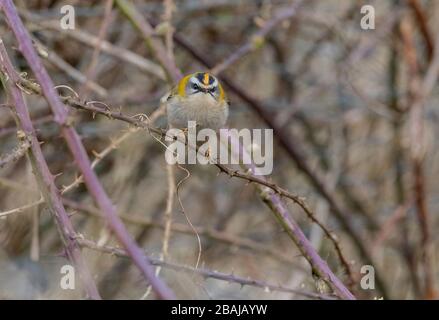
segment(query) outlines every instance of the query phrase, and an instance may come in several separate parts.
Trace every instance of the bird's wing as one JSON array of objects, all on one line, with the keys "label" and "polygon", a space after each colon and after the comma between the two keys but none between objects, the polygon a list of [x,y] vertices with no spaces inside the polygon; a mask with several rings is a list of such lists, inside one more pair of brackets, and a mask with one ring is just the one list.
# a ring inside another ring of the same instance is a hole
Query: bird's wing
[{"label": "bird's wing", "polygon": [[164,104],[170,99],[177,94],[177,87],[174,87],[164,95],[160,100],[161,103]]}]

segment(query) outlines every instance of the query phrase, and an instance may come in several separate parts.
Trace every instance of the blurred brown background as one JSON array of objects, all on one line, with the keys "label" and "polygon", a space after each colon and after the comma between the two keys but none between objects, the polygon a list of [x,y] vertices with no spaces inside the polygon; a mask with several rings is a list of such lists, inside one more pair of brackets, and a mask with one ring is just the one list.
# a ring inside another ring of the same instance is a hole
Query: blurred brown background
[{"label": "blurred brown background", "polygon": [[[261,104],[304,161],[350,218],[357,234],[370,253],[377,277],[382,278],[384,290],[362,290],[360,269],[366,262],[322,195],[275,137],[273,182],[304,198],[319,220],[335,234],[357,280],[351,287],[357,298],[436,298],[438,267],[437,237],[439,201],[438,104],[439,93],[436,85],[424,95],[424,78],[438,60],[436,32],[439,27],[439,3],[435,1],[329,1],[305,1],[293,17],[283,21],[272,29],[261,43],[221,73]],[[162,70],[137,31],[112,1],[20,1],[15,3],[42,56],[46,67],[55,84],[69,86],[84,100],[102,102],[129,115],[150,114],[158,107],[160,97],[170,89]],[[308,264],[256,194],[252,185],[222,174],[213,166],[189,166],[190,176],[180,187],[179,194],[187,216],[199,232],[202,247],[200,267],[296,289],[316,292],[315,282]],[[130,135],[98,163],[96,172],[130,232],[152,257],[159,258],[162,249],[164,216],[168,189],[164,149],[147,131],[141,130]],[[192,47],[215,64],[223,61],[246,43],[279,12],[296,1],[242,0],[174,0],[167,15],[163,1],[133,1],[141,15],[159,24],[154,36],[164,40],[170,27]],[[59,289],[59,267],[68,262],[60,257],[62,246],[53,220],[44,203],[0,218],[0,298],[53,299],[82,298],[81,290],[67,291]],[[300,295],[252,287],[163,268],[159,274],[180,298],[195,299],[223,298],[238,299],[302,299]],[[84,248],[83,253],[105,299],[139,299],[148,287],[130,260]],[[47,161],[59,187],[70,185],[78,171],[43,98],[33,95],[25,95]],[[39,200],[40,194],[28,160],[24,157],[0,169],[0,214]],[[97,217],[93,202],[85,187],[81,185],[65,194],[76,231],[99,244],[118,245],[102,219]],[[127,123],[74,110],[75,124],[91,159],[126,132]],[[175,198],[172,212],[173,220],[167,260],[180,265],[195,266],[198,253],[197,239]],[[348,280],[331,243],[318,226],[310,221],[299,207],[287,200],[288,207],[320,255],[344,282]],[[267,124],[251,106],[225,86],[231,101],[230,128],[267,128]],[[16,128],[12,113],[7,107],[0,107],[0,154],[7,154],[17,145]],[[16,40],[0,14],[0,34],[16,67],[30,79],[34,78],[25,60],[16,48]],[[206,69],[191,53],[174,42],[172,51],[177,65],[184,74]],[[64,4],[75,6],[76,29],[64,31],[59,28],[60,8]],[[375,7],[375,30],[362,30],[360,9],[365,3]],[[176,182],[185,177],[185,171],[176,169]],[[166,119],[162,117],[155,123],[166,128]],[[5,94],[1,91],[1,104],[5,103]],[[67,89],[61,89],[62,94],[73,94]]]}]

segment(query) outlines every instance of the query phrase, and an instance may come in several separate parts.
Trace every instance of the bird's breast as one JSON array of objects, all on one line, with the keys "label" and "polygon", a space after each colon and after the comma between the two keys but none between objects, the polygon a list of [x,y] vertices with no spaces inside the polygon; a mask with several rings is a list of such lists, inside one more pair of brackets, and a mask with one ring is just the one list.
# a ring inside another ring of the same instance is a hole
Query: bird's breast
[{"label": "bird's breast", "polygon": [[228,114],[228,108],[226,102],[217,102],[210,94],[198,93],[185,98],[174,101],[168,105],[168,119],[173,126],[186,127],[188,121],[196,121],[199,127],[217,129],[225,125]]}]

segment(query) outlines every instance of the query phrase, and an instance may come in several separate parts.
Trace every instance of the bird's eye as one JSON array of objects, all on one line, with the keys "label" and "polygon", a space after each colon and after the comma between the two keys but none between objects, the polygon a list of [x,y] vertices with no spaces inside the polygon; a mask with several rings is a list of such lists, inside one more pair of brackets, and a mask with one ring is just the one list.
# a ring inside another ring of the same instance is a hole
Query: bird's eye
[{"label": "bird's eye", "polygon": [[192,88],[197,91],[201,90],[200,89],[200,87],[196,84],[192,84]]}]

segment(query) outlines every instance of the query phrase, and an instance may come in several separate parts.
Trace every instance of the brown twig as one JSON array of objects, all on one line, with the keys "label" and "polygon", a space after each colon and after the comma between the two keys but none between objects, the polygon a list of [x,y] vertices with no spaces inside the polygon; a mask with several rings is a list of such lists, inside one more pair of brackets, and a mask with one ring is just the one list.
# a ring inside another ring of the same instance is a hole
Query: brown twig
[{"label": "brown twig", "polygon": [[[399,51],[397,46],[402,34],[400,32],[401,21],[399,24],[395,25],[393,30],[394,40],[391,44],[391,49],[389,65],[389,95],[388,108],[394,111],[395,117],[392,126],[393,134],[391,154],[392,161],[395,165],[395,196],[398,208],[404,207],[408,203],[405,190],[404,177],[404,166],[406,159],[402,138],[403,126],[405,113],[408,111],[407,107],[402,108],[398,93],[400,65],[400,59],[402,55]],[[406,262],[413,287],[414,295],[418,297],[422,295],[422,291],[417,269],[417,264],[414,247],[409,238],[410,222],[407,212],[403,216],[400,225],[400,231],[402,238],[401,253]]]},{"label": "brown twig", "polygon": [[[247,249],[258,253],[267,255],[279,261],[286,263],[293,264],[295,259],[277,250],[273,249],[270,245],[266,245],[248,238],[245,238],[221,231],[211,227],[196,226],[195,229],[197,234],[201,236],[225,243],[238,248]],[[145,227],[151,227],[165,229],[165,223],[146,218],[139,215],[137,216],[127,213],[121,213],[119,215],[124,222]],[[64,197],[63,198],[63,204],[68,207],[80,213],[84,213],[99,218],[103,219],[99,210],[92,206],[85,205]],[[26,205],[9,210],[0,212],[0,217],[24,212],[29,209],[44,203],[44,197]],[[191,235],[195,232],[193,229],[185,224],[179,223],[172,223],[171,230],[175,232]],[[26,186],[4,178],[0,178],[0,185],[19,191],[26,190]]]},{"label": "brown twig", "polygon": [[11,162],[15,162],[24,156],[30,147],[31,143],[30,138],[28,137],[21,131],[22,135],[18,138],[20,139],[19,143],[13,150],[6,154],[0,156],[0,168],[2,168]]},{"label": "brown twig", "polygon": [[[348,299],[354,299],[354,297],[344,286],[341,282],[332,272],[324,261],[320,258],[296,224],[276,194],[269,195],[268,197],[261,193],[261,196],[289,232],[288,233],[302,252],[312,266],[313,270],[317,274],[323,279],[328,282],[335,292],[342,297]],[[136,12],[133,7],[128,2],[121,0],[115,0],[121,10],[139,31],[150,49],[165,70],[168,77],[174,83],[181,77],[181,73],[176,67],[174,61],[170,60],[166,53],[162,44],[153,38],[154,31],[141,15]]]},{"label": "brown twig", "polygon": [[154,272],[147,259],[127,231],[117,214],[114,206],[104,190],[92,168],[84,147],[75,129],[70,125],[68,111],[55,92],[53,83],[35,51],[28,33],[19,17],[11,0],[6,0],[1,3],[3,11],[7,17],[8,23],[15,35],[19,44],[19,49],[23,54],[34,73],[49,104],[53,112],[55,121],[61,126],[61,130],[74,158],[84,177],[84,181],[93,197],[98,204],[110,227],[132,258],[144,276],[152,286],[159,298],[168,299],[174,298],[173,292],[159,279],[155,277]]},{"label": "brown twig", "polygon": [[95,82],[88,78],[82,73],[68,63],[54,52],[55,51],[50,50],[36,38],[32,36],[32,39],[36,47],[37,51],[40,56],[48,61],[54,65],[58,68],[62,70],[69,76],[76,81],[82,84],[87,83],[87,88],[95,92],[99,97],[104,98],[108,96],[107,90]]},{"label": "brown twig", "polygon": [[419,28],[424,39],[426,45],[427,51],[427,61],[430,62],[433,57],[434,51],[434,46],[433,37],[428,25],[427,17],[426,16],[421,5],[418,0],[408,0],[408,4],[412,10],[417,22],[418,22]]},{"label": "brown twig", "polygon": [[[236,177],[251,182],[263,185],[271,189],[280,195],[291,200],[295,203],[300,206],[312,221],[320,226],[326,235],[333,243],[337,253],[349,277],[353,281],[353,274],[349,263],[343,254],[338,241],[333,234],[318,220],[302,198],[280,187],[276,184],[268,181],[260,177],[245,173],[233,170],[219,163],[214,164],[223,172],[227,174],[231,177]],[[64,100],[71,106],[96,113],[104,115],[112,119],[112,118],[124,121],[133,125],[137,128],[140,127],[148,130],[162,136],[166,134],[164,131],[147,125],[143,122],[135,118],[127,116],[119,112],[114,112],[109,109],[104,109],[82,103],[82,102],[71,97],[65,97]],[[105,154],[101,152],[92,165],[96,165],[99,160],[108,152],[114,148],[112,145],[104,150]],[[30,88],[34,91],[38,89],[29,81],[23,81],[23,83],[26,88]],[[63,193],[67,190],[69,190],[80,181],[81,177],[78,177],[76,182],[63,189]]]},{"label": "brown twig", "polygon": [[[165,79],[164,73],[161,67],[131,51],[114,45],[107,41],[102,40],[100,44],[100,50],[113,57],[130,64],[149,74],[153,75],[160,79]],[[88,46],[92,47],[96,47],[99,41],[99,38],[79,29],[70,30],[66,31],[60,28],[58,21],[47,21],[34,14],[27,11],[21,10],[20,15],[32,23],[47,29],[55,31],[58,34],[64,35]]]},{"label": "brown twig", "polygon": [[[243,286],[247,285],[256,287],[271,291],[275,291],[286,292],[300,295],[311,298],[329,300],[335,299],[335,297],[331,296],[313,293],[295,289],[291,289],[280,285],[275,285],[258,280],[240,277],[233,274],[226,274],[215,271],[207,270],[209,269],[195,268],[174,264],[169,262],[165,262],[151,257],[150,260],[153,265],[160,266],[170,269],[194,274],[194,273],[206,278],[211,278],[239,284]],[[126,252],[122,249],[109,246],[101,246],[87,239],[80,238],[78,241],[84,247],[101,252],[121,257],[127,257]]]},{"label": "brown twig", "polygon": [[[298,204],[303,206],[308,213],[311,212],[304,204],[303,200],[287,191],[257,176],[245,174],[237,172],[215,163],[216,166],[221,170],[232,173],[234,176],[245,180],[254,182],[264,187],[267,187],[275,192],[275,194],[268,197],[264,193],[260,195],[263,196],[266,202],[270,205],[271,201],[276,201],[271,207],[279,211],[281,220],[289,217],[285,214],[289,211],[284,208],[279,199],[275,198],[271,199],[271,197],[277,196],[277,191],[281,195],[289,198]],[[111,119],[117,119],[131,124],[136,127],[142,128],[162,136],[166,135],[166,131],[152,127],[147,123],[136,118],[130,117],[119,112],[115,112],[108,108],[102,108],[84,103],[73,97],[64,97],[63,100],[69,105],[73,107],[89,111],[90,112],[104,115]],[[41,90],[35,84],[28,80],[22,80],[23,87],[33,92],[37,93]],[[323,266],[320,272],[322,278],[326,279],[333,282],[334,278],[328,278],[327,274],[328,271],[327,266]],[[294,228],[295,222],[289,221],[283,225],[291,230],[293,229],[292,233],[294,234],[301,229]],[[323,260],[319,260],[314,253],[308,254],[306,258],[318,259],[316,260],[312,260],[312,265],[323,263]],[[332,240],[336,240],[329,231],[325,230]],[[341,249],[336,244],[337,254],[341,253]],[[347,261],[342,257],[342,263],[349,266]],[[338,292],[345,297],[350,297],[342,291]],[[308,252],[311,248],[307,246],[304,250]],[[336,281],[336,286],[343,285]],[[316,219],[313,215],[309,218]],[[304,234],[299,234],[300,239]]]},{"label": "brown twig", "polygon": [[303,199],[280,187],[274,183],[272,183],[260,177],[237,171],[229,168],[221,164],[217,163],[215,164],[220,170],[220,171],[225,173],[231,177],[237,177],[250,182],[256,183],[263,186],[270,188],[278,194],[282,196],[291,200],[302,208],[307,215],[310,220],[318,225],[323,231],[333,244],[339,258],[352,284],[355,282],[353,274],[349,263],[344,256],[339,244],[338,240],[333,233],[328,230],[315,216],[314,214],[309,208]]},{"label": "brown twig", "polygon": [[[225,232],[216,230],[210,227],[195,226],[196,233],[201,236],[215,240],[244,249],[248,249],[258,253],[267,255],[277,260],[287,263],[293,264],[296,260],[275,249],[270,246],[250,239],[241,237]],[[151,227],[165,229],[165,223],[142,217],[143,216],[136,216],[126,213],[121,213],[120,217],[127,223],[138,225],[145,227]],[[96,208],[78,203],[72,200],[63,197],[64,204],[73,209],[93,216],[102,218]],[[186,224],[180,223],[173,223],[170,229],[174,232],[190,235],[194,234],[194,230]]]},{"label": "brown twig", "polygon": [[410,153],[411,157],[414,183],[413,187],[419,223],[422,234],[422,245],[423,249],[422,256],[425,273],[425,279],[424,283],[425,289],[425,298],[432,299],[436,297],[437,293],[435,289],[434,275],[433,246],[429,228],[429,216],[426,205],[426,199],[425,180],[423,170],[423,165],[426,149],[424,138],[424,106],[438,78],[439,72],[439,36],[435,40],[435,46],[434,55],[423,79],[419,76],[419,67],[417,63],[417,57],[413,39],[412,26],[406,19],[401,26],[401,32],[404,43],[404,51],[411,78],[409,85],[410,103],[409,115],[410,133]]},{"label": "brown twig", "polygon": [[[12,122],[7,124],[4,128],[0,128],[0,138],[2,138],[6,136],[17,132],[17,128],[15,124]],[[34,127],[48,123],[54,120],[52,115],[45,115],[32,121]]]},{"label": "brown twig", "polygon": [[98,33],[98,40],[92,54],[91,61],[85,73],[85,77],[86,81],[79,91],[80,95],[85,99],[87,98],[89,88],[89,84],[95,77],[95,71],[101,49],[102,44],[111,22],[113,4],[113,0],[106,0],[104,12],[104,18]]},{"label": "brown twig", "polygon": [[[309,241],[305,236],[297,223],[293,218],[278,194],[271,189],[261,184],[257,184],[256,188],[262,200],[271,210],[274,215],[301,252],[311,266],[313,273],[323,281],[341,298],[352,300],[356,299],[354,295],[348,290],[340,280],[332,271],[324,260],[316,252]],[[259,169],[250,161],[250,156],[240,143],[239,138],[230,133],[227,138],[231,141],[230,149],[233,155],[238,159],[243,159],[241,166],[246,170],[257,176],[264,176],[259,173]]]},{"label": "brown twig", "polygon": [[53,177],[44,158],[40,145],[38,141],[31,121],[30,116],[21,91],[16,87],[19,77],[15,71],[5,49],[2,39],[0,37],[0,66],[3,72],[2,81],[4,86],[9,94],[15,109],[17,117],[17,123],[26,136],[30,138],[30,147],[29,158],[41,191],[54,216],[58,229],[60,235],[63,242],[68,259],[73,263],[79,274],[88,297],[94,299],[101,299],[95,284],[94,280],[81,254],[80,248],[75,240],[76,233],[65,210]]},{"label": "brown twig", "polygon": [[[272,114],[257,100],[251,96],[240,86],[224,75],[220,75],[222,82],[235,94],[245,102],[252,107],[255,112],[261,117],[268,126],[273,129],[274,136],[287,153],[293,160],[300,171],[307,177],[311,184],[315,189],[328,203],[332,212],[342,227],[352,239],[366,263],[374,265],[372,257],[369,250],[364,243],[366,243],[354,226],[350,214],[344,210],[336,199],[335,195],[331,193],[325,185],[320,177],[312,170],[304,156],[298,148],[300,144],[295,139],[291,132],[287,132],[278,126]],[[190,53],[193,57],[208,68],[212,68],[213,64],[203,55],[178,34],[174,34],[174,41]],[[381,290],[384,297],[388,297],[386,287],[378,273],[376,276],[377,287]]]},{"label": "brown twig", "polygon": [[272,19],[263,23],[263,26],[255,34],[251,36],[249,41],[240,47],[227,58],[222,62],[211,69],[211,73],[218,75],[220,74],[243,57],[249,53],[261,47],[265,40],[265,38],[273,29],[284,21],[290,19],[296,15],[303,2],[302,0],[298,1],[295,1],[290,5],[286,8],[279,9],[279,10]]},{"label": "brown twig", "polygon": [[154,33],[154,29],[132,5],[129,1],[123,0],[115,0],[115,3],[121,11],[139,32],[148,47],[162,66],[165,72],[170,83],[175,83],[182,75],[180,71],[177,67],[174,60],[169,56],[165,48],[161,42],[157,39],[153,37]]}]

